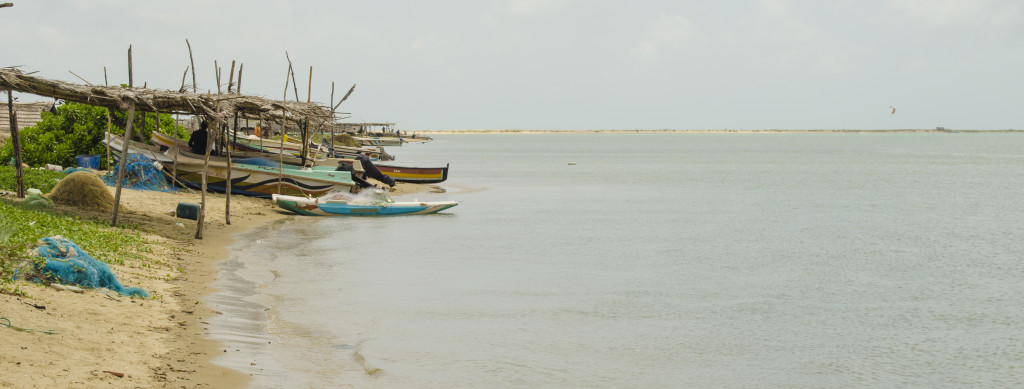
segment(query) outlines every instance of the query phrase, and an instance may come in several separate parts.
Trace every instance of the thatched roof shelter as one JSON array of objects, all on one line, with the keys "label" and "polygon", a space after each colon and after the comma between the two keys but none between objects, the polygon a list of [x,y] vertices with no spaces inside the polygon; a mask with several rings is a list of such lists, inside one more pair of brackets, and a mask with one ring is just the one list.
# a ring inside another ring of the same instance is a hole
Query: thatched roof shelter
[{"label": "thatched roof shelter", "polygon": [[236,94],[206,94],[177,91],[103,86],[81,85],[31,76],[13,68],[0,68],[0,90],[9,90],[60,99],[109,108],[125,110],[134,105],[138,110],[165,113],[180,113],[206,116],[215,120],[226,122],[227,117],[232,116],[237,112],[240,116],[256,118],[260,116],[294,122],[309,120],[316,123],[333,122],[331,111],[315,103],[293,102],[266,99],[261,97]]}]

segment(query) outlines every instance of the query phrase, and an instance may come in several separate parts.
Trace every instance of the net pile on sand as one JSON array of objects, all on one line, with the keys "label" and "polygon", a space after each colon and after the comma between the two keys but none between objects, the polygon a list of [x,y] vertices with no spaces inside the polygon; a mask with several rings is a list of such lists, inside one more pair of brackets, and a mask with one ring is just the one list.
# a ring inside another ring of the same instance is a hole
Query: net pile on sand
[{"label": "net pile on sand", "polygon": [[[175,191],[175,188],[169,185],[161,168],[155,161],[139,154],[130,153],[126,162],[125,169],[121,184],[123,188],[127,188],[139,190],[148,190],[168,192]],[[116,164],[110,172],[103,177],[103,181],[110,186],[116,186],[120,168],[120,164]]]},{"label": "net pile on sand", "polygon": [[54,282],[80,286],[88,288],[106,288],[127,296],[149,297],[148,292],[136,287],[124,287],[119,281],[108,265],[93,258],[73,242],[57,234],[56,236],[39,239],[40,246],[36,248],[37,255],[46,259],[44,264],[35,263],[44,276]]},{"label": "net pile on sand", "polygon": [[95,174],[83,171],[78,171],[68,175],[55,186],[46,196],[58,204],[69,205],[84,208],[103,210],[111,210],[113,205],[113,197],[110,193],[105,183]]}]

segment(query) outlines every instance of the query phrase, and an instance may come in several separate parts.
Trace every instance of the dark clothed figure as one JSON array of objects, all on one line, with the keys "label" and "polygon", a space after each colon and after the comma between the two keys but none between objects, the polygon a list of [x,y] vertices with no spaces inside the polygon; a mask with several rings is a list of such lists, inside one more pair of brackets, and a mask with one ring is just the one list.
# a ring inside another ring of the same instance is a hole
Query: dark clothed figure
[{"label": "dark clothed figure", "polygon": [[208,134],[207,129],[207,122],[203,121],[200,126],[200,128],[191,134],[188,144],[192,153],[203,155],[205,155],[207,147],[207,138]]}]

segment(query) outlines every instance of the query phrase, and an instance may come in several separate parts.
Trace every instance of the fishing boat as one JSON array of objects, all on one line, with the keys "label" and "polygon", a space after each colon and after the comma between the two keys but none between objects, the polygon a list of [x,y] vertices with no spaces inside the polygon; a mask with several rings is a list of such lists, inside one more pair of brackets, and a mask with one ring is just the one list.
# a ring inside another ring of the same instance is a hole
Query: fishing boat
[{"label": "fishing boat", "polygon": [[[231,193],[236,194],[268,198],[273,194],[304,195],[318,196],[337,189],[351,190],[355,185],[350,172],[346,171],[303,169],[240,163],[233,163],[229,166],[224,160],[211,158],[207,168],[207,189],[222,193],[226,191],[227,183],[226,179],[229,169],[231,177]],[[191,187],[199,188],[201,182],[204,165],[204,157],[174,148],[164,153],[171,154],[172,159],[176,154],[176,161],[170,166],[164,164],[165,171],[172,167],[176,167],[177,179]]]},{"label": "fishing boat", "polygon": [[[233,144],[231,156],[242,158],[259,158],[282,159],[284,163],[298,166],[302,166],[301,151],[301,144],[294,142],[285,142],[283,149],[280,142],[265,139],[244,137],[239,136]],[[340,158],[344,157],[353,158],[360,154],[365,155],[372,160],[378,160],[381,156],[382,151],[374,148],[352,148],[336,151],[324,146],[312,146],[306,160],[322,166],[336,166]],[[151,139],[154,144],[165,148],[178,148],[184,150],[191,150],[185,140],[177,139],[162,133],[154,132]],[[383,153],[389,160],[394,158],[389,155]],[[335,153],[339,157],[332,157]]]},{"label": "fishing boat", "polygon": [[403,139],[398,137],[352,137],[361,144],[365,146],[401,146],[403,142]]},{"label": "fishing boat", "polygon": [[[431,214],[440,212],[458,205],[457,201],[445,201],[423,202],[418,201],[406,202],[395,202],[380,189],[374,189],[355,195],[340,193],[332,193],[319,198],[283,195],[273,195],[272,200],[278,207],[301,215],[314,216],[386,216]],[[370,196],[364,196],[365,192],[370,192]]]},{"label": "fishing boat", "polygon": [[[322,170],[304,169],[292,166],[282,168],[249,163],[237,163],[245,159],[235,159],[229,169],[226,158],[211,156],[207,169],[207,189],[222,193],[226,191],[227,184],[226,177],[230,169],[232,194],[269,198],[273,194],[306,195],[319,196],[334,190],[350,190],[356,185],[349,171]],[[160,163],[165,173],[179,184],[201,190],[202,176],[206,157],[184,151],[176,147],[161,151],[158,146],[147,145],[132,141],[128,152],[143,155]],[[112,153],[119,154],[124,144],[123,138],[116,135],[108,134],[106,142],[110,143]]]},{"label": "fishing boat", "polygon": [[327,155],[331,157],[340,158],[354,158],[360,155],[366,156],[372,160],[378,160],[389,161],[396,158],[389,154],[380,146],[373,147],[367,146],[354,147],[350,146],[332,145],[325,140],[321,140],[321,144],[317,145],[311,141],[311,147],[318,147],[327,150]]},{"label": "fishing boat", "polygon": [[[138,154],[162,164],[173,163],[173,160],[162,152],[158,146],[150,145],[135,141],[130,141],[128,150],[129,154]],[[124,138],[120,136],[109,133],[105,133],[105,139],[101,141],[108,145],[110,149],[112,159],[119,160],[122,150],[124,150]]]},{"label": "fishing boat", "polygon": [[[375,160],[387,160],[394,159],[379,147],[353,147],[337,146],[332,148],[324,144],[317,144],[311,141],[307,149],[307,158],[317,159],[328,157],[353,157],[359,155],[363,155]],[[262,139],[257,137],[244,136],[232,137],[233,149],[240,150],[266,152],[274,154],[282,153],[298,156],[302,156],[302,144],[298,142],[287,141],[283,142]]]},{"label": "fishing boat", "polygon": [[[418,167],[404,166],[387,163],[382,163],[378,162],[373,164],[381,173],[386,174],[398,182],[417,183],[438,183],[446,181],[450,164],[447,164],[443,167]],[[352,164],[354,159],[340,159],[340,163]]]}]

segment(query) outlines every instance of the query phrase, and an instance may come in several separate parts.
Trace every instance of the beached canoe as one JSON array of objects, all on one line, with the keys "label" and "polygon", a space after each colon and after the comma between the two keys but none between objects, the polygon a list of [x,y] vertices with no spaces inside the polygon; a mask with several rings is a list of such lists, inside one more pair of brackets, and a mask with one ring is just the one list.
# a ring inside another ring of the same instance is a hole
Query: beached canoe
[{"label": "beached canoe", "polygon": [[[233,163],[230,165],[232,194],[270,198],[272,194],[306,195],[319,196],[331,191],[350,190],[356,185],[349,171],[300,169],[295,167],[280,169],[275,166],[266,166],[255,164]],[[145,145],[138,142],[131,142],[130,153],[140,154],[159,162],[168,177],[174,177],[174,183],[200,190],[205,157],[174,148],[161,152],[158,146]],[[223,193],[226,191],[228,166],[224,157],[210,157],[207,173],[207,190]],[[116,158],[124,144],[122,137],[108,134],[108,139]]]},{"label": "beached canoe", "polygon": [[[446,180],[448,175],[449,165],[442,167],[422,167],[404,166],[388,163],[374,162],[373,164],[380,172],[389,176],[398,182],[417,183],[440,183]],[[352,164],[354,159],[339,159],[340,163]]]},{"label": "beached canoe", "polygon": [[[290,168],[280,169],[276,167],[250,164],[232,163],[230,167],[231,175],[231,193],[268,198],[273,194],[304,195],[319,196],[333,190],[341,189],[350,190],[355,184],[349,171],[328,171]],[[191,187],[198,188],[201,182],[204,158],[175,148],[167,151],[172,157],[177,154],[176,163],[163,165],[166,172],[172,167],[176,167],[177,179]],[[207,189],[223,193],[226,189],[226,179],[229,168],[225,161],[211,159],[208,168]]]},{"label": "beached canoe", "polygon": [[365,146],[401,146],[403,142],[403,139],[398,137],[352,137],[361,144]]},{"label": "beached canoe", "polygon": [[455,201],[418,202],[420,201],[406,202],[361,201],[350,198],[339,198],[335,199],[292,196],[274,194],[271,199],[279,207],[301,215],[316,216],[384,216],[429,214],[441,212],[459,204]]}]

